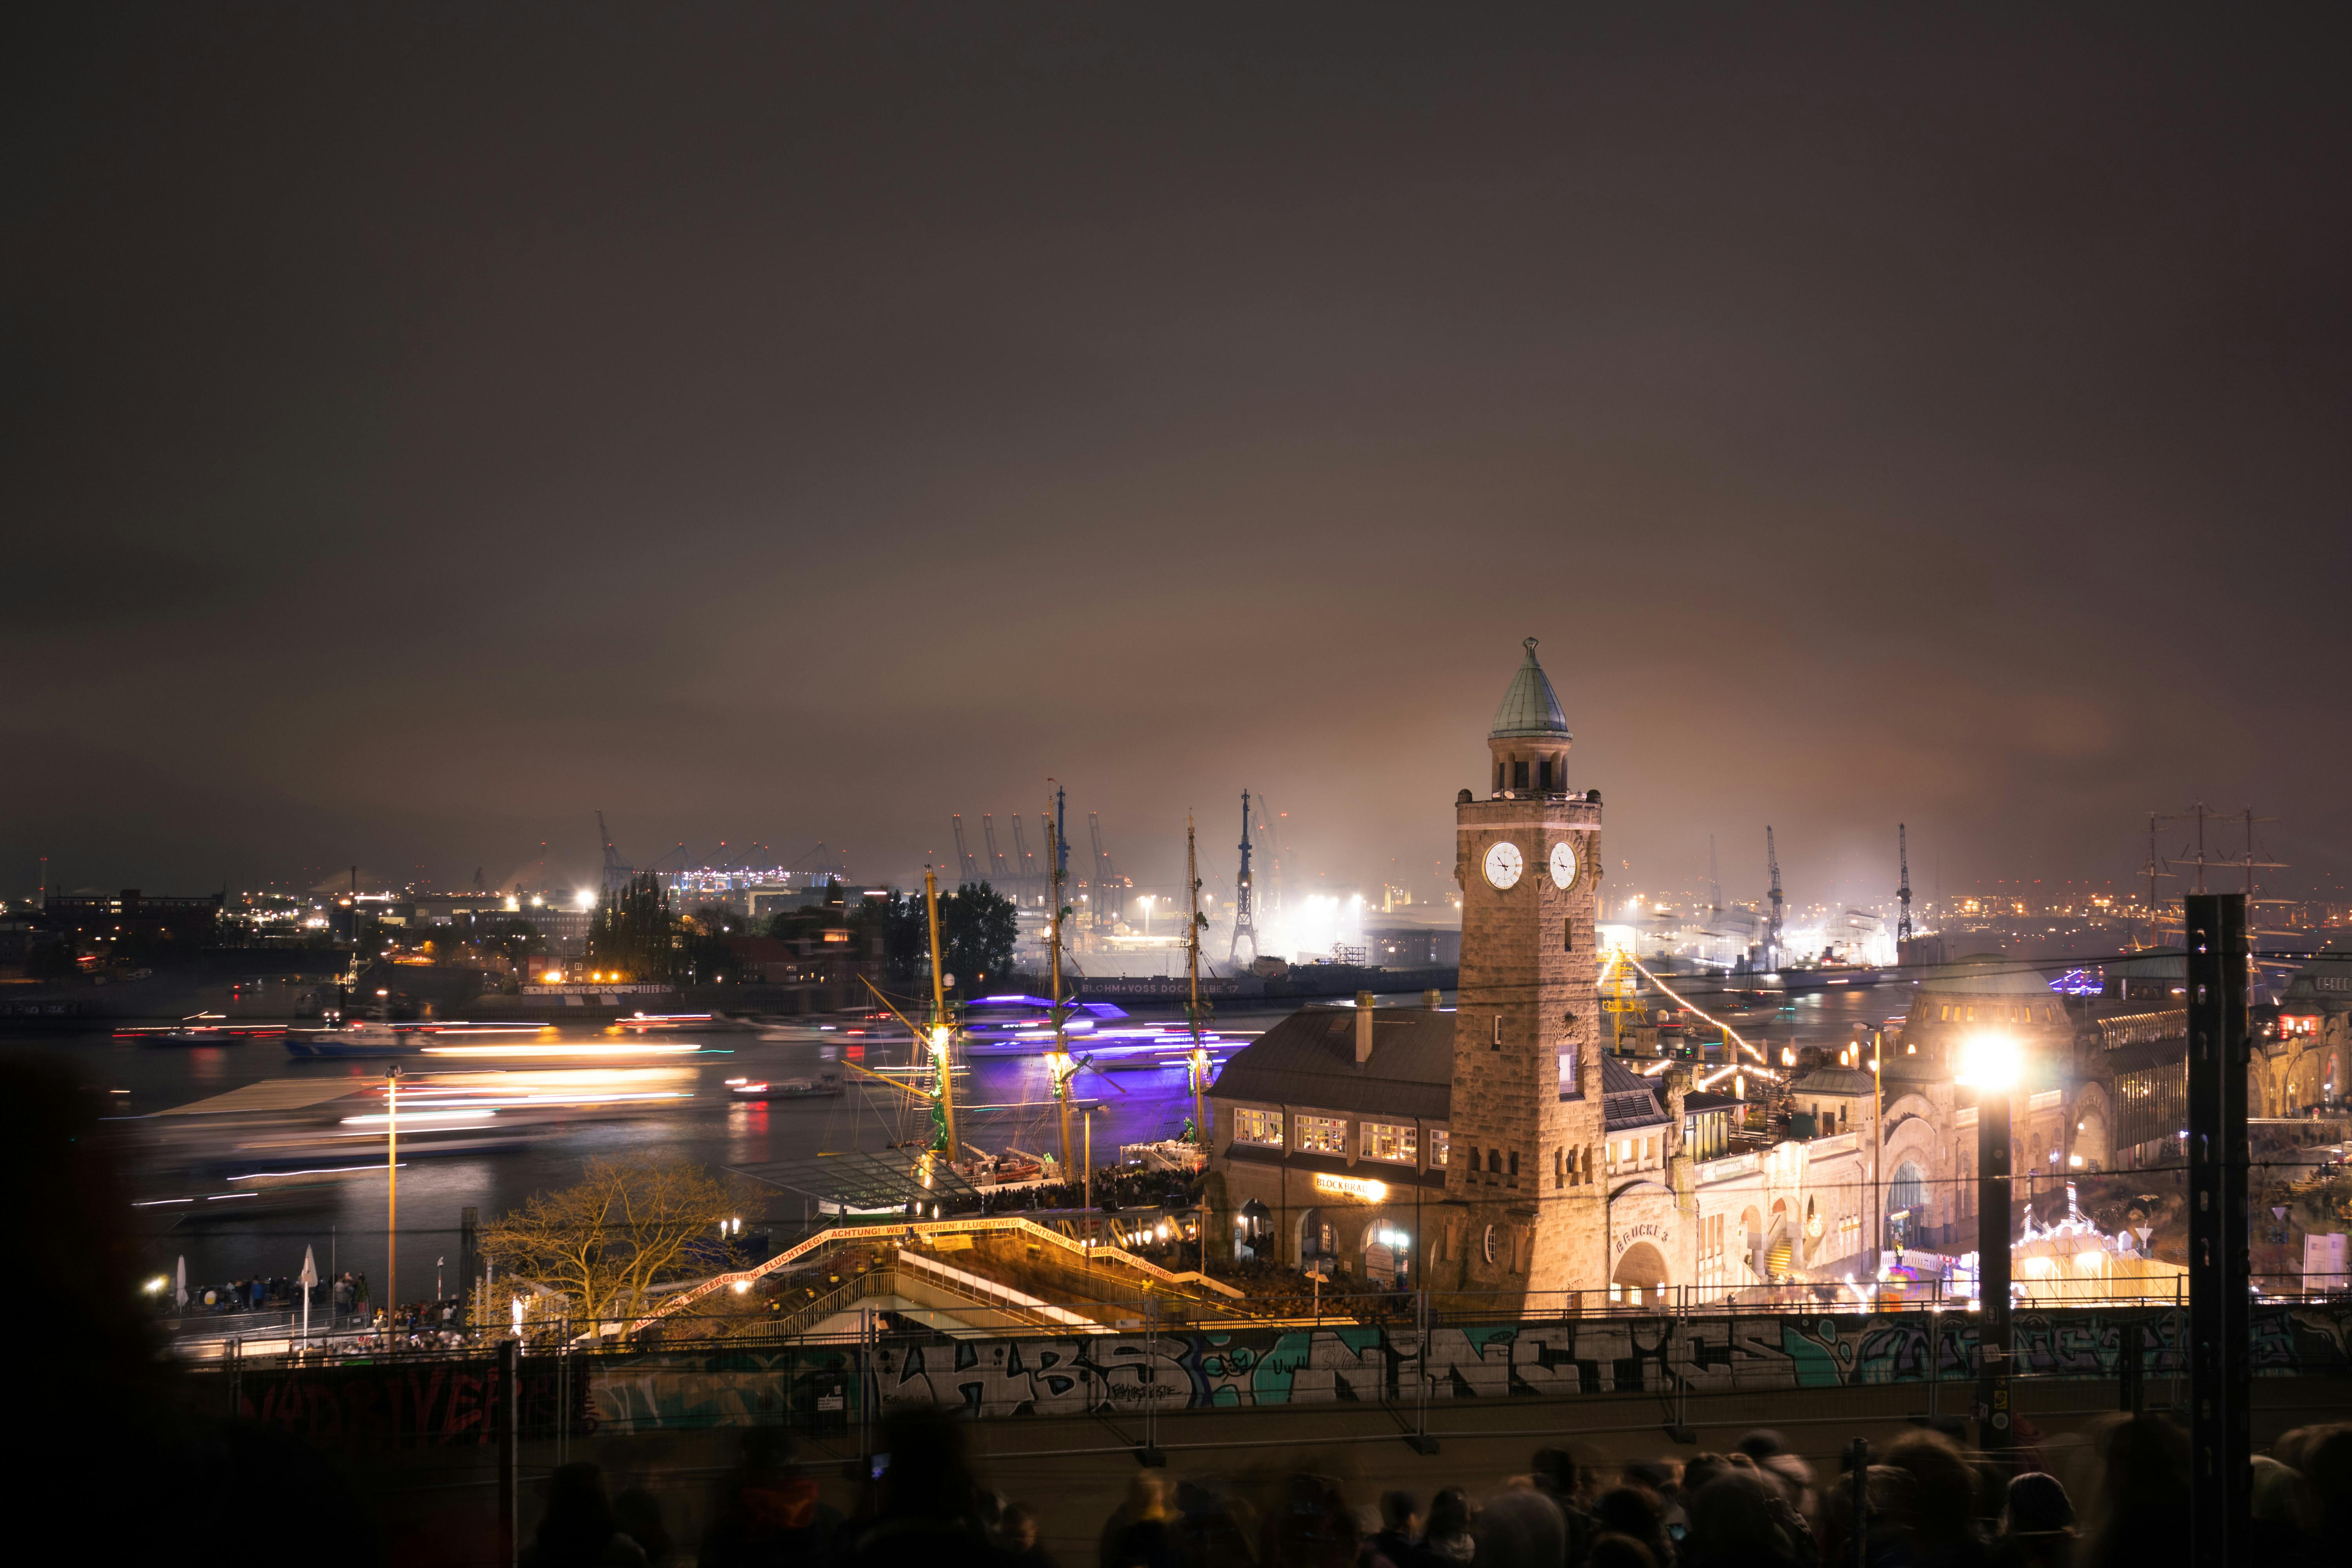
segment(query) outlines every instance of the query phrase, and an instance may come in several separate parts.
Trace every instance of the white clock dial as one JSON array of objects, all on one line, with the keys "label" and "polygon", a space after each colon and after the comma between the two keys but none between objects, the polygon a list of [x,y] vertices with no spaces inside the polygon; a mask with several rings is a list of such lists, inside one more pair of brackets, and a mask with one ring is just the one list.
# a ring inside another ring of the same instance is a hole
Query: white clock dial
[{"label": "white clock dial", "polygon": [[1579,868],[1575,851],[1570,842],[1563,840],[1553,845],[1549,859],[1550,875],[1557,887],[1564,890],[1572,886],[1576,879]]},{"label": "white clock dial", "polygon": [[1524,859],[1521,852],[1516,845],[1507,841],[1498,841],[1491,847],[1485,857],[1484,870],[1486,878],[1496,889],[1507,890],[1517,883],[1523,872]]}]

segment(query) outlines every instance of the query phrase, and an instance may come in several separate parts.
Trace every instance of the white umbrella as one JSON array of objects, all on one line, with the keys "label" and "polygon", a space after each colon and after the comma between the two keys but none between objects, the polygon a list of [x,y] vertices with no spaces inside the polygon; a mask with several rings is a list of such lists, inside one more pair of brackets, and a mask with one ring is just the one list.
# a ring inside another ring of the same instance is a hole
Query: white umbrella
[{"label": "white umbrella", "polygon": [[307,1345],[310,1329],[310,1299],[311,1293],[319,1282],[312,1247],[306,1245],[304,1263],[298,1280],[302,1289],[302,1339]]},{"label": "white umbrella", "polygon": [[189,1299],[186,1284],[186,1270],[184,1255],[179,1255],[175,1268],[174,1283],[175,1303],[184,1310]]}]

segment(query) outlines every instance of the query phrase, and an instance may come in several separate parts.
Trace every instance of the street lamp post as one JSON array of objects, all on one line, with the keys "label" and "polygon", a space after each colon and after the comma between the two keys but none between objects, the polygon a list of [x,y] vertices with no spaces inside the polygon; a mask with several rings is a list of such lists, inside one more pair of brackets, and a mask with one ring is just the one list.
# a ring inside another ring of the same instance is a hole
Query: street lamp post
[{"label": "street lamp post", "polygon": [[2010,1390],[2011,1335],[2011,1178],[2012,1089],[2018,1071],[2016,1042],[2005,1037],[1983,1036],[1965,1042],[1960,1082],[1972,1084],[1978,1090],[1979,1378],[1977,1415],[1980,1423],[1979,1447],[1990,1454],[2005,1451],[2011,1444]]},{"label": "street lamp post", "polygon": [[398,1312],[396,1281],[396,1136],[397,1089],[401,1071],[396,1061],[386,1068],[387,1105],[387,1260],[386,1281],[387,1343]]}]

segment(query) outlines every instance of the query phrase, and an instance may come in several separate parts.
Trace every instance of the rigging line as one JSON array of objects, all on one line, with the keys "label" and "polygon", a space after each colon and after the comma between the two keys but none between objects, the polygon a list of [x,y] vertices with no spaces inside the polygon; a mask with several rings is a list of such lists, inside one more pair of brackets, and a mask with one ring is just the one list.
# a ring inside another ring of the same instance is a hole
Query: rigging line
[{"label": "rigging line", "polygon": [[1760,1051],[1728,1025],[1714,1018],[1666,985],[1628,952],[1621,950],[1625,961],[1667,995],[1710,1025],[1721,1029],[1726,1037],[1737,1042],[1769,1075],[1771,1071]]}]

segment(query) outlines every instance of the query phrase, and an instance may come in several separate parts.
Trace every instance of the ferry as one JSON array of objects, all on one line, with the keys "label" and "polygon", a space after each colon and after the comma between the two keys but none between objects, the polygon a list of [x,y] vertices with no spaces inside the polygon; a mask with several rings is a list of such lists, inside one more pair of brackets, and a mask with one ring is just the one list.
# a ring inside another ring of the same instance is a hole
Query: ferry
[{"label": "ferry", "polygon": [[813,1077],[802,1077],[774,1080],[743,1078],[729,1079],[726,1084],[731,1099],[758,1101],[839,1096],[844,1091],[838,1071],[824,1068]]}]

